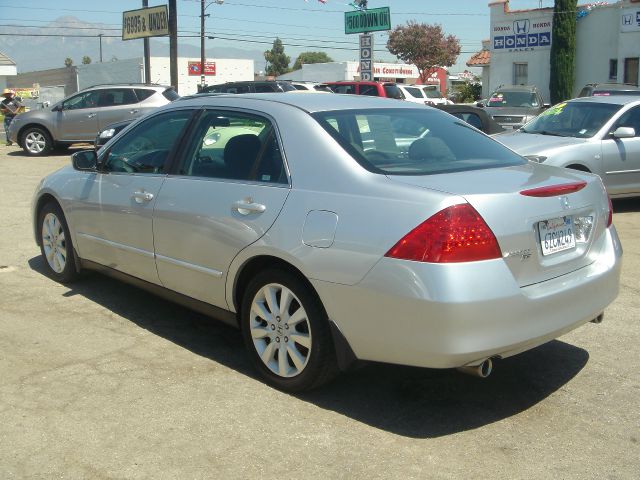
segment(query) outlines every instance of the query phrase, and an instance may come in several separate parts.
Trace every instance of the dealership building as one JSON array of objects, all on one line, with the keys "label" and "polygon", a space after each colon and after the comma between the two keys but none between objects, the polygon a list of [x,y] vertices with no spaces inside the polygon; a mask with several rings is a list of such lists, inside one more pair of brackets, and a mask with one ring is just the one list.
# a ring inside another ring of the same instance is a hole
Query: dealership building
[{"label": "dealership building", "polygon": [[[468,67],[482,67],[483,97],[487,96],[500,85],[517,84],[536,85],[546,101],[549,101],[550,54],[552,41],[553,8],[544,8],[524,10],[510,10],[508,0],[496,0],[489,4],[490,14],[490,39],[483,43],[483,50],[477,53],[467,62]],[[574,97],[586,83],[625,83],[638,85],[640,48],[640,0],[623,0],[613,3],[596,2],[578,6],[577,12],[576,61],[576,76],[573,88]]]}]

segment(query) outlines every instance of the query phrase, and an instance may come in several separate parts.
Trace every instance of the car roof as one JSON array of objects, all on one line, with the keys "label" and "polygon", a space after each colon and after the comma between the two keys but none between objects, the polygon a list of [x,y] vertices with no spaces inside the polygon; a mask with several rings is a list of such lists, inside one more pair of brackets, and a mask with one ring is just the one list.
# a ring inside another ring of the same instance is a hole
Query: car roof
[{"label": "car roof", "polygon": [[525,91],[530,92],[535,91],[538,89],[534,86],[518,85],[503,85],[493,90],[496,91]]},{"label": "car roof", "polygon": [[640,87],[633,85],[629,84],[609,83],[596,83],[592,84],[585,85],[591,87],[595,90],[603,89],[618,90],[640,90]]},{"label": "car roof", "polygon": [[199,105],[210,105],[215,106],[227,103],[231,106],[240,106],[248,101],[259,101],[270,102],[292,106],[310,113],[325,111],[357,109],[386,108],[407,108],[425,110],[424,106],[420,106],[414,103],[379,97],[344,94],[338,95],[318,95],[314,93],[302,91],[295,95],[278,93],[240,94],[231,94],[213,95],[201,94],[192,99],[181,100],[180,105],[195,103]]},{"label": "car roof", "polygon": [[171,86],[156,84],[132,83],[117,83],[113,84],[98,84],[83,88],[81,91],[92,89],[99,89],[122,88],[138,88],[159,89],[163,89],[172,88]]},{"label": "car roof", "polygon": [[631,103],[640,103],[640,91],[638,96],[620,95],[595,96],[575,98],[568,102],[575,103],[599,103],[610,104],[623,105]]}]

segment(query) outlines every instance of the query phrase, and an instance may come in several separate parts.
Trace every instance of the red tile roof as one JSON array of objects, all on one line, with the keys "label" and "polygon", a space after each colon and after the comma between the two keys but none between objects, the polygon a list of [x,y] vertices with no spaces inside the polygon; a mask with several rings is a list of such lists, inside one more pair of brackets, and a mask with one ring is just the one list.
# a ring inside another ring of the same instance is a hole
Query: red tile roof
[{"label": "red tile roof", "polygon": [[474,66],[478,67],[479,66],[489,66],[491,57],[491,51],[483,49],[472,56],[466,63],[466,65],[471,67]]}]

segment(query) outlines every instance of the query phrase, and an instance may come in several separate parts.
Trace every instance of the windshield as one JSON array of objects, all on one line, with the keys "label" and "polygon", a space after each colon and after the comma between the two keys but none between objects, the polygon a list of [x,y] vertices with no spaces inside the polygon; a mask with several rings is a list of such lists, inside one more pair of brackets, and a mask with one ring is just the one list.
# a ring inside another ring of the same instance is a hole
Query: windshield
[{"label": "windshield", "polygon": [[563,102],[548,109],[523,127],[521,131],[528,133],[535,133],[558,136],[588,138],[596,134],[611,117],[616,112],[620,109],[622,105],[590,102]]},{"label": "windshield", "polygon": [[364,110],[348,110],[314,113],[314,117],[356,161],[369,171],[391,175],[423,175],[520,165],[527,162],[505,147],[469,126],[465,122],[434,109],[368,109]]},{"label": "windshield", "polygon": [[493,93],[490,97],[487,103],[487,106],[492,107],[538,107],[539,105],[535,94],[527,91],[499,91]]}]

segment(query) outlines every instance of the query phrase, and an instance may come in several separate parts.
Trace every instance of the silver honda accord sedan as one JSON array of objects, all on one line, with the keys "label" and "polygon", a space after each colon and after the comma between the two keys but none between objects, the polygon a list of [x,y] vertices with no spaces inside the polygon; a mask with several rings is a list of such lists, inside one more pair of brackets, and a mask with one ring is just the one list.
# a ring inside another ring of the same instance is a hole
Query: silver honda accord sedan
[{"label": "silver honda accord sedan", "polygon": [[165,106],[129,126],[100,149],[75,153],[71,164],[41,180],[33,200],[34,232],[50,275],[59,282],[72,282],[82,270],[99,270],[240,327],[252,361],[267,383],[289,392],[316,388],[359,360],[438,368],[458,368],[482,377],[490,374],[493,358],[505,358],[553,339],[591,320],[598,321],[618,292],[622,250],[612,219],[612,209],[598,176],[529,162],[461,120],[442,112],[392,100],[343,95],[280,94],[201,96]]}]

